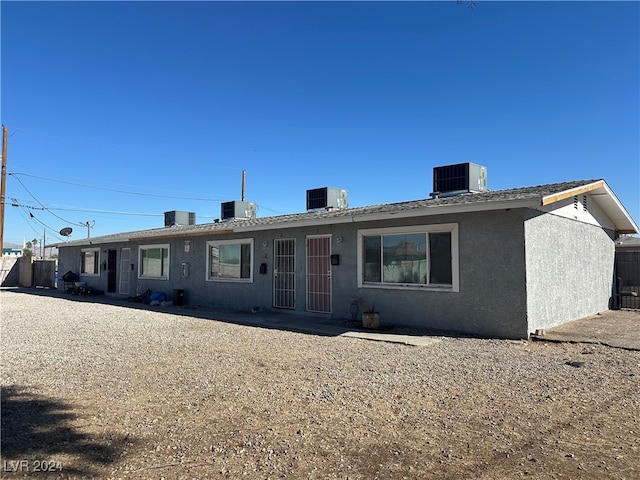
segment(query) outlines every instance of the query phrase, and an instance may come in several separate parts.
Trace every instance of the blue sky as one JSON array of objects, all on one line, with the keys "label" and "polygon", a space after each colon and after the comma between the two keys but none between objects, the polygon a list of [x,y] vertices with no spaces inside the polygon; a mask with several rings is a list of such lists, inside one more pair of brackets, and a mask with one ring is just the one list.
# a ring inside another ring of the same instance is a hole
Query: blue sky
[{"label": "blue sky", "polygon": [[196,211],[198,224],[220,217],[220,202],[240,199],[242,170],[246,169],[246,200],[258,204],[258,217],[305,211],[306,189],[326,186],[348,189],[350,207],[427,198],[432,190],[432,167],[470,161],[488,167],[488,186],[492,190],[580,179],[604,178],[638,224],[640,217],[640,2],[478,2],[472,10],[463,2],[1,2],[1,118],[9,130],[4,241],[17,243],[46,235],[47,243],[63,240],[58,230],[71,225],[74,239],[86,237],[90,222],[92,236],[164,226],[163,211]]}]

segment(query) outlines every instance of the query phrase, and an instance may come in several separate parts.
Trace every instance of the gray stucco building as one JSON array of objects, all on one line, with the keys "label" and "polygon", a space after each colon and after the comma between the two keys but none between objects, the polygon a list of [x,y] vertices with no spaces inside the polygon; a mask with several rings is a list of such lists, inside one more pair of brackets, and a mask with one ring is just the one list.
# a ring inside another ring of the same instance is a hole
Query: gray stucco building
[{"label": "gray stucco building", "polygon": [[[75,271],[86,284],[114,296],[132,296],[145,290],[164,291],[176,300],[176,290],[183,290],[186,303],[227,310],[276,309],[348,319],[373,304],[385,323],[414,326],[503,338],[527,338],[530,333],[609,309],[613,290],[615,238],[621,233],[636,233],[639,229],[604,180],[587,180],[497,191],[470,190],[449,195],[432,194],[430,199],[355,208],[346,207],[337,189],[337,208],[315,208],[304,213],[260,218],[232,218],[205,224],[177,225],[59,243],[59,272]],[[313,320],[300,314],[300,322]]]}]

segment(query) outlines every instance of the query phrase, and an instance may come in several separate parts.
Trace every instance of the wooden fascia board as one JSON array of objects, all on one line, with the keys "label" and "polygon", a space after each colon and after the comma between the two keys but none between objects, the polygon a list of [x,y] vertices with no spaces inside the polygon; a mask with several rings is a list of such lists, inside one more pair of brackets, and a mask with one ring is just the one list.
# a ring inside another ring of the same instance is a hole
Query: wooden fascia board
[{"label": "wooden fascia board", "polygon": [[[542,198],[543,205],[548,205],[567,198],[589,192],[593,192],[591,196],[601,207],[615,225],[615,232],[619,234],[633,234],[638,233],[638,227],[632,218],[604,180],[600,180],[595,182]],[[594,192],[596,190],[601,191]]]},{"label": "wooden fascia board", "polygon": [[562,200],[594,190],[605,186],[605,182],[602,180],[593,183],[574,188],[560,192],[556,194],[549,195],[542,198],[542,205],[545,206]]}]

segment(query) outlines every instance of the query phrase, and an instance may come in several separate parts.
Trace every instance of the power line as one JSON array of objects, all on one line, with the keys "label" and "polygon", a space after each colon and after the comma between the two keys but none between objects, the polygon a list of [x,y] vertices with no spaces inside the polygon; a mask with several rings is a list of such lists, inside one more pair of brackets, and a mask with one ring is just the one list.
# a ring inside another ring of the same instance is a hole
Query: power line
[{"label": "power line", "polygon": [[21,216],[23,217],[23,219],[36,234],[39,234],[35,229],[32,224],[32,223],[28,221],[27,217],[25,216],[24,212],[19,209],[18,211]]},{"label": "power line", "polygon": [[[151,213],[131,212],[115,211],[92,209],[82,209],[74,207],[60,207],[48,206],[46,209],[47,210],[70,211],[86,213],[95,213],[119,215],[141,216],[158,217],[164,216],[163,214]],[[38,207],[34,207],[30,205],[21,204],[19,199],[11,198],[12,202],[11,205],[15,207],[22,207],[34,210],[45,210],[46,208]]]},{"label": "power line", "polygon": [[33,207],[35,206],[21,204],[18,199],[12,197],[11,200],[11,206],[16,207],[23,207],[27,209],[34,210],[44,210],[44,208],[40,207]]},{"label": "power line", "polygon": [[41,202],[33,195],[20,179],[16,177],[16,179],[33,199],[34,201],[43,207],[43,209],[47,211],[54,216],[59,219],[66,223],[70,223],[81,226],[85,225],[81,223],[77,223],[67,220],[52,212]]},{"label": "power line", "polygon": [[[52,210],[80,212],[116,215],[141,216],[156,217],[161,217],[163,214],[155,214],[132,212],[113,211],[93,209],[85,209],[65,207],[55,207],[47,206],[35,197],[35,196],[26,186],[18,176],[20,175],[28,177],[46,180],[55,182],[55,180],[28,174],[13,172],[10,174],[16,180],[40,207],[35,207],[19,203],[16,198],[12,198],[12,206],[21,207],[26,209],[41,210],[46,211],[55,217],[68,224],[89,228],[89,222],[74,222],[66,219],[54,213]],[[60,181],[62,183],[89,188],[118,192],[120,191],[115,190],[89,186]],[[189,199],[185,197],[177,197],[141,194],[139,195],[153,196],[165,198],[172,198]],[[281,213],[266,207],[258,206],[275,213],[278,214]],[[212,216],[203,215],[204,218],[216,218]],[[119,192],[121,193],[134,193],[132,192]],[[31,213],[30,217],[35,218]]]},{"label": "power line", "polygon": [[[27,190],[23,182],[16,176],[20,175],[33,178],[87,188],[109,191],[119,193],[128,193],[137,195],[161,198],[189,200],[208,201],[214,202],[220,199],[214,199],[196,198],[147,194],[109,189],[101,187],[96,187],[70,182],[56,180],[24,173],[11,172],[9,175],[13,176],[33,198],[33,194]],[[73,208],[51,207],[47,207],[46,210],[62,210],[91,213],[101,213],[121,215],[146,216],[162,216],[162,214],[156,214],[129,212],[125,212],[85,209]],[[283,214],[282,212],[274,210],[259,204],[258,207],[262,209],[267,210],[276,214]],[[204,215],[203,218],[215,217]]]},{"label": "power line", "polygon": [[[40,220],[34,215],[29,211],[26,212],[29,214],[29,219],[34,221],[38,223],[51,232],[52,232],[53,236],[57,238],[58,240],[62,241],[62,239],[58,236],[58,232],[54,229]],[[38,235],[42,233],[35,229],[32,224],[28,220],[24,212],[19,209],[19,213],[28,224],[31,229]]]},{"label": "power line", "polygon": [[77,183],[54,179],[18,172],[11,172],[7,174],[13,176],[19,181],[18,176],[23,176],[48,181],[63,184],[85,188],[106,191],[125,194],[157,198],[176,199],[199,201],[206,201],[211,202],[220,201],[220,198],[199,198],[179,196],[171,196],[138,192],[100,187],[93,186]]},{"label": "power line", "polygon": [[93,209],[83,209],[75,208],[67,207],[69,208],[59,207],[49,207],[49,210],[68,211],[80,212],[91,213],[96,213],[109,214],[120,215],[141,216],[158,217],[162,217],[163,214],[132,212],[113,211]]},{"label": "power line", "polygon": [[53,236],[54,236],[59,239],[57,240],[62,240],[61,238],[57,236],[57,234],[58,232],[51,227],[40,220],[31,214],[32,215],[30,215],[32,219],[42,225],[45,229],[51,231],[49,232],[53,232]]},{"label": "power line", "polygon": [[[87,239],[90,235],[90,230],[95,224],[95,219],[91,222],[87,221],[83,223],[75,223],[71,221],[66,220],[52,212],[30,192],[19,178],[15,178],[23,187],[36,202],[41,205],[43,209],[51,214],[58,219],[62,220],[66,223],[72,224],[80,226],[87,226]],[[42,222],[37,219],[30,211],[29,213],[30,217],[34,219],[40,223],[46,228],[52,229]]]}]

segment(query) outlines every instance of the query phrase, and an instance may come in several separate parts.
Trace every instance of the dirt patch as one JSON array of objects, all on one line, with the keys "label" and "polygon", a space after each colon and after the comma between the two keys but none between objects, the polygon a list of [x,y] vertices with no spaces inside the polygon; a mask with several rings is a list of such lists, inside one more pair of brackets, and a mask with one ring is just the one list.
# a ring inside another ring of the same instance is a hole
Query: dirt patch
[{"label": "dirt patch", "polygon": [[640,310],[618,310],[609,311],[574,321],[549,330],[537,338],[547,341],[574,342],[600,344],[617,348],[640,351]]},{"label": "dirt patch", "polygon": [[[227,324],[215,321],[2,292],[2,440],[3,478],[118,478],[129,479],[188,478],[276,478],[351,479],[446,478],[631,479],[640,477],[640,352],[590,344],[444,338],[430,347],[415,347],[340,337],[327,337]],[[36,461],[47,461],[62,468],[46,473],[32,472]],[[31,469],[20,471],[19,462]]]}]

